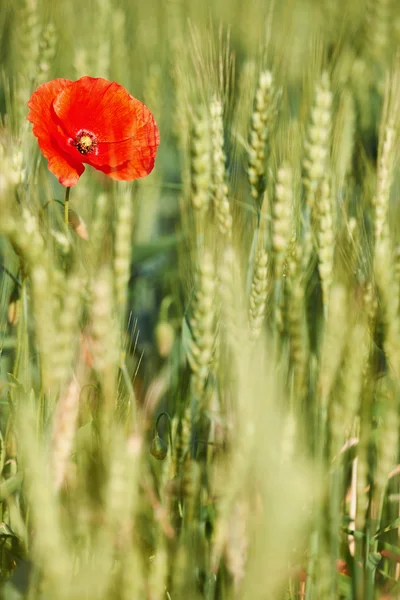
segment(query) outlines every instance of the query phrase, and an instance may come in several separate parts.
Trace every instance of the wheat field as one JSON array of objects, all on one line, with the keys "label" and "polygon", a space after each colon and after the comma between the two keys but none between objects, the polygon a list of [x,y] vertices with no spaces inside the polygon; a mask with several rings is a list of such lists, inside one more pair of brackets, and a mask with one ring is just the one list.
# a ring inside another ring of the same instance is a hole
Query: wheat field
[{"label": "wheat field", "polygon": [[[400,599],[400,464],[399,460],[400,372],[400,8],[396,0],[205,0],[87,0],[1,0],[0,13],[0,598],[7,600],[261,600]],[[50,172],[27,119],[29,98],[39,85],[59,77],[74,80],[87,75],[119,83],[152,110],[162,138],[153,172],[143,180],[117,182],[89,167],[69,193]]]}]

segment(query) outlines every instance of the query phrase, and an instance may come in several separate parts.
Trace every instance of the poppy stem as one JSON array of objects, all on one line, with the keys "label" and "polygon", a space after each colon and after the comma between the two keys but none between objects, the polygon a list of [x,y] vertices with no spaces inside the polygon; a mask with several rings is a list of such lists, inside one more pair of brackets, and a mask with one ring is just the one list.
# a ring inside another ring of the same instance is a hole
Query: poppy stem
[{"label": "poppy stem", "polygon": [[67,187],[66,190],[64,205],[64,221],[67,233],[68,235],[69,215],[69,201],[70,191],[70,187]]},{"label": "poppy stem", "polygon": [[158,430],[158,424],[161,418],[164,416],[168,418],[169,436],[170,444],[172,449],[172,434],[171,423],[171,419],[170,415],[166,412],[161,412],[158,416],[157,420],[156,421],[155,432],[156,430],[156,435],[159,435]]}]

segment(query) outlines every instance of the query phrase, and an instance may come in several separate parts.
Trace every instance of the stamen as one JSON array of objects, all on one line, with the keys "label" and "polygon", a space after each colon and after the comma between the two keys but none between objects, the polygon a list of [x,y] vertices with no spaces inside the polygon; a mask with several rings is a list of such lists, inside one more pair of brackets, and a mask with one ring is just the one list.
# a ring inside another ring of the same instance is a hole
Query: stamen
[{"label": "stamen", "polygon": [[91,132],[86,130],[80,130],[77,135],[73,143],[73,144],[81,154],[85,155],[88,154],[93,153],[97,145],[97,139],[95,135]]}]

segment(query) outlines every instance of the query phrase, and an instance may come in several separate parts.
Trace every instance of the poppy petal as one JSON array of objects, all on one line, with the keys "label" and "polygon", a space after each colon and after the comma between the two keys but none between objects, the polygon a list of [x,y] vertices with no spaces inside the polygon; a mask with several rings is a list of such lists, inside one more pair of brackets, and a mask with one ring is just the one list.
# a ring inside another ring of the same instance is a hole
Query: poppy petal
[{"label": "poppy petal", "polygon": [[115,180],[122,181],[132,181],[146,176],[153,170],[154,162],[152,166],[149,166],[145,169],[135,161],[129,161],[129,160],[115,167],[112,167],[108,165],[100,165],[95,167],[96,169],[101,171],[107,175],[111,178]]},{"label": "poppy petal", "polygon": [[160,140],[157,125],[152,126],[139,131],[137,137],[128,141],[114,144],[107,144],[100,145],[99,154],[90,158],[90,164],[108,175],[115,180],[121,180],[130,181],[147,176],[153,170],[157,148]]},{"label": "poppy petal", "polygon": [[74,139],[80,130],[87,130],[93,133],[99,142],[113,142],[122,141],[132,137],[138,127],[136,105],[139,101],[135,100],[123,87],[116,83],[100,78],[94,78],[85,76],[69,85],[54,99],[53,108],[55,113],[70,136]]},{"label": "poppy petal", "polygon": [[61,184],[68,187],[76,184],[80,176],[84,170],[84,166],[79,162],[74,160],[59,147],[56,136],[57,132],[56,126],[52,117],[52,103],[55,97],[64,89],[73,83],[69,80],[59,78],[41,85],[32,95],[28,103],[30,110],[27,118],[33,125],[33,133],[38,139],[39,147],[43,154],[48,160],[48,165],[49,169],[59,180]]},{"label": "poppy petal", "polygon": [[72,81],[63,78],[59,78],[40,85],[32,95],[28,103],[30,111],[27,117],[28,120],[33,123],[33,132],[36,136],[40,133],[48,130],[49,124],[52,122],[51,109],[54,98],[65,88],[72,84]]},{"label": "poppy petal", "polygon": [[96,152],[87,156],[85,161],[95,167],[103,165],[114,167],[128,160],[135,161],[145,169],[151,170],[153,166],[155,157],[160,140],[159,130],[152,115],[145,106],[149,116],[146,123],[137,129],[134,137],[120,142],[110,143],[99,143],[96,149]]},{"label": "poppy petal", "polygon": [[48,140],[38,139],[39,146],[43,154],[48,160],[48,169],[56,176],[60,183],[66,187],[70,187],[76,185],[85,168],[83,164],[72,160],[71,157],[60,149],[55,139],[52,137]]},{"label": "poppy petal", "polygon": [[115,179],[121,179],[118,175],[121,170],[121,165],[124,165],[123,174],[123,179],[129,181],[146,176],[153,170],[157,148],[159,141],[158,129],[146,134],[145,139],[152,139],[152,144],[143,143],[144,134],[141,130],[138,137],[115,143],[101,143],[96,145],[96,151],[85,156],[81,155],[75,147],[71,145],[69,139],[62,132],[60,127],[55,135],[59,150],[68,156],[69,161],[81,161],[91,166],[108,174]]},{"label": "poppy petal", "polygon": [[148,175],[153,168],[158,145],[160,141],[159,131],[151,112],[144,104],[134,98],[121,85],[99,78],[84,77],[75,82],[64,79],[57,79],[40,86],[32,96],[28,104],[30,109],[28,118],[33,124],[33,131],[37,138],[42,152],[47,159],[49,168],[64,186],[75,185],[84,170],[83,162],[105,173],[114,179],[130,181]]}]

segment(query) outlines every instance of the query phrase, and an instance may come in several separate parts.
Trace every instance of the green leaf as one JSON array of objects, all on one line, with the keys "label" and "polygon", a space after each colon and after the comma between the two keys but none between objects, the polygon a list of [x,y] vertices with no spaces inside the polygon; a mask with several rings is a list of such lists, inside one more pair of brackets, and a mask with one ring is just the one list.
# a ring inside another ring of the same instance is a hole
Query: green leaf
[{"label": "green leaf", "polygon": [[[20,490],[23,481],[23,477],[22,473],[17,473],[8,479],[4,481],[0,484],[0,503],[6,499],[11,495]],[[0,527],[0,536],[1,534],[1,525]]]},{"label": "green leaf", "polygon": [[385,528],[376,533],[374,537],[376,538],[382,535],[383,534],[388,532],[394,529],[396,529],[400,527],[400,517],[398,518]]}]

